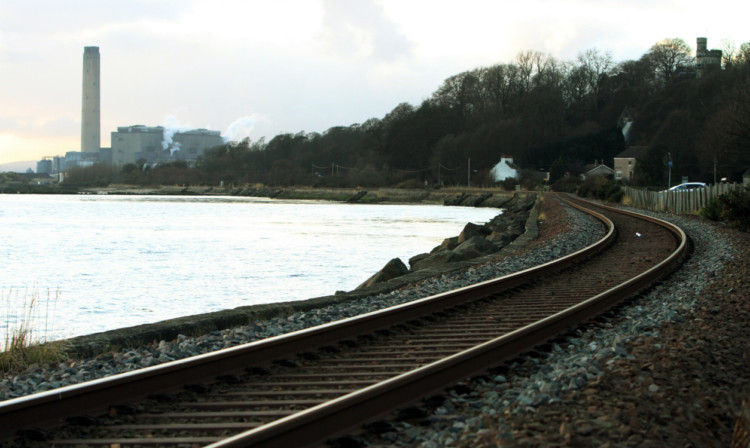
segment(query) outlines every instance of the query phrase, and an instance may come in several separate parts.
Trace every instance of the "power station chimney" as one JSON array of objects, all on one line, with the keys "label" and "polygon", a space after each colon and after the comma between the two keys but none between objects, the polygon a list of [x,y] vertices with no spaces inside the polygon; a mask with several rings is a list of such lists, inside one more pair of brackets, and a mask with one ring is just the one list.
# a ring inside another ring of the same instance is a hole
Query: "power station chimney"
[{"label": "power station chimney", "polygon": [[100,149],[100,58],[98,47],[84,47],[83,64],[82,103],[81,151],[98,153]]}]

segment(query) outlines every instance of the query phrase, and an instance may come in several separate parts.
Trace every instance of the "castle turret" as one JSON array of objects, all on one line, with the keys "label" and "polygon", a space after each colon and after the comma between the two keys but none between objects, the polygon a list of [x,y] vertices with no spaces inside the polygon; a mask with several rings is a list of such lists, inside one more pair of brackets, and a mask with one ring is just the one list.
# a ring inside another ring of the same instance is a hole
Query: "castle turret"
[{"label": "castle turret", "polygon": [[722,51],[714,49],[709,51],[707,48],[707,38],[703,37],[697,37],[696,58],[696,75],[699,79],[706,71],[717,69],[721,69]]}]

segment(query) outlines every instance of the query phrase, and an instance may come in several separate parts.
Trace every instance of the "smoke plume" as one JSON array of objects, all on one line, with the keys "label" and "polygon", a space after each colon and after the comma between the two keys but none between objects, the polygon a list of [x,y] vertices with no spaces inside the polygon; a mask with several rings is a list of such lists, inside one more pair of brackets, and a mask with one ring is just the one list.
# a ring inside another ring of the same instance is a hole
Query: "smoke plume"
[{"label": "smoke plume", "polygon": [[250,134],[254,129],[256,124],[259,120],[258,115],[252,114],[254,115],[240,117],[230,124],[222,134],[222,138],[224,138],[225,142],[232,141],[240,141],[246,138],[249,138]]},{"label": "smoke plume", "polygon": [[164,121],[164,125],[163,138],[161,143],[164,150],[169,150],[171,156],[180,149],[180,143],[173,141],[174,134],[178,132],[188,131],[193,128],[190,126],[181,124],[179,120],[173,115],[168,115]]}]

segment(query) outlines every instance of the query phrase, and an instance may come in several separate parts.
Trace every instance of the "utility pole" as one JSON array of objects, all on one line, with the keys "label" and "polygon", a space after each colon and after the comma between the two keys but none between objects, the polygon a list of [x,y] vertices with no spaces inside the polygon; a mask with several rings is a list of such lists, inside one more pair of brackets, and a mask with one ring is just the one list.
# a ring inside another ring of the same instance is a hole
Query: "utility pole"
[{"label": "utility pole", "polygon": [[718,184],[717,183],[717,157],[715,153],[714,155],[713,165],[714,171],[714,185]]},{"label": "utility pole", "polygon": [[671,188],[671,169],[673,164],[671,156],[671,152],[668,152],[668,189]]},{"label": "utility pole", "polygon": [[471,160],[472,159],[468,158],[468,163],[467,182],[467,188],[470,188],[471,167]]}]

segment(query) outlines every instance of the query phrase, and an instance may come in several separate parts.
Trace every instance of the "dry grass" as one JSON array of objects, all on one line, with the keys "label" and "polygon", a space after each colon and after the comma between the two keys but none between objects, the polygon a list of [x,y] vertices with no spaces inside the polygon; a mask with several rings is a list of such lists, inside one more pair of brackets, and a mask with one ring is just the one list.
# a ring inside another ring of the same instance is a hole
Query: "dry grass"
[{"label": "dry grass", "polygon": [[3,307],[4,315],[0,315],[0,331],[4,330],[4,337],[0,342],[0,372],[18,371],[34,364],[39,364],[61,360],[65,357],[63,344],[59,342],[51,342],[46,338],[51,330],[52,319],[56,303],[59,297],[59,291],[53,294],[49,290],[44,298],[39,292],[30,293],[26,291],[22,295],[11,290],[6,294],[0,290],[0,303]]}]

